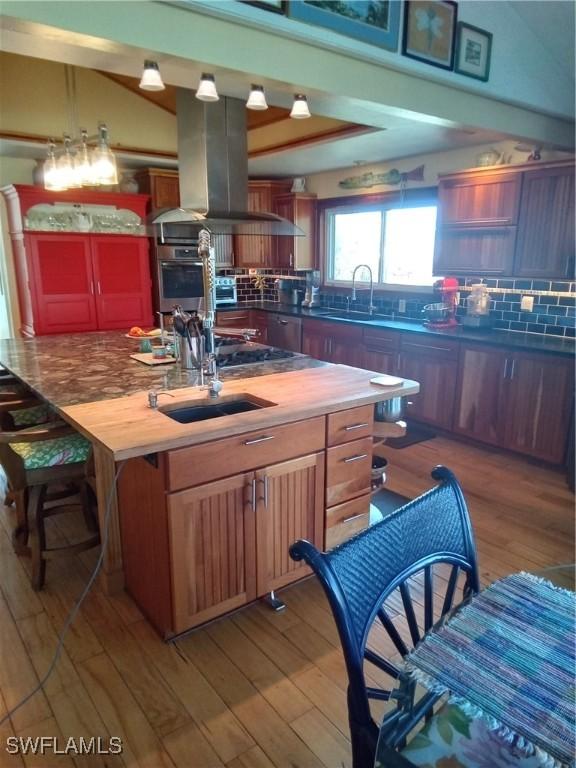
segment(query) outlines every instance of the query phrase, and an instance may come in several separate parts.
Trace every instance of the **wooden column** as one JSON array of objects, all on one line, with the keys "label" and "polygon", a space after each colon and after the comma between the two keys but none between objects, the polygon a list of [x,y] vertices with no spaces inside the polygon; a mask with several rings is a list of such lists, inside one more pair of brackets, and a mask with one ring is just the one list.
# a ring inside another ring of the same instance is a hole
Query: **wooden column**
[{"label": "wooden column", "polygon": [[104,535],[108,505],[110,503],[110,509],[108,517],[108,535],[102,570],[100,575],[103,591],[109,595],[116,594],[124,589],[124,573],[122,559],[122,551],[119,521],[117,491],[115,485],[116,466],[113,454],[98,445],[93,445],[98,506],[98,514],[101,536],[104,540]]}]

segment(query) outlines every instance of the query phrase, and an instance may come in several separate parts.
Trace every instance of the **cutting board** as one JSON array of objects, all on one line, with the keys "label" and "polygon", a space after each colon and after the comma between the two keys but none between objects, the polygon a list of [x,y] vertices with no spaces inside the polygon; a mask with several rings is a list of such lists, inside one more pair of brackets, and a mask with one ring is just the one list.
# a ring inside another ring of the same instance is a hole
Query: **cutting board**
[{"label": "cutting board", "polygon": [[131,358],[148,365],[159,365],[172,363],[176,363],[176,358],[170,356],[162,358],[154,358],[152,353],[136,353],[130,355]]}]

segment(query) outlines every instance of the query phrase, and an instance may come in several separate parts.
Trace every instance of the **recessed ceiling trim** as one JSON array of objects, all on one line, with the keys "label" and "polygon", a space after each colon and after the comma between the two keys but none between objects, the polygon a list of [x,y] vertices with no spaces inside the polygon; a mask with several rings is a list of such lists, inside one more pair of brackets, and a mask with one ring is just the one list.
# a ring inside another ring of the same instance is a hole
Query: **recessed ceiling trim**
[{"label": "recessed ceiling trim", "polygon": [[356,135],[367,134],[386,130],[363,126],[346,126],[304,136],[291,140],[268,146],[258,150],[249,151],[248,158],[253,158],[304,147],[312,144],[330,142]]}]

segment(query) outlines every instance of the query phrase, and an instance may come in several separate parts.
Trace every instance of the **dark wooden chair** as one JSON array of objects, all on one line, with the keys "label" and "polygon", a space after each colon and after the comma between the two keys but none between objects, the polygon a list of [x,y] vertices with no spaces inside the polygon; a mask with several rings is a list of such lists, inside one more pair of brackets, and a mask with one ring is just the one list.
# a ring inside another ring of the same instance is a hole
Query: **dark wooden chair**
[{"label": "dark wooden chair", "polygon": [[[44,424],[16,431],[0,432],[0,463],[4,469],[16,502],[17,525],[14,537],[15,550],[20,554],[32,554],[32,587],[38,591],[44,584],[47,560],[65,554],[70,555],[95,546],[99,543],[98,528],[95,515],[91,487],[91,457],[90,444],[69,426],[60,422]],[[78,508],[82,509],[87,526],[91,534],[86,540],[72,545],[48,549],[46,542],[45,519],[49,516]],[[30,532],[30,549],[27,545]]]},{"label": "dark wooden chair", "polygon": [[[341,641],[348,674],[348,709],[354,768],[373,768],[378,737],[384,739],[387,756],[386,765],[412,765],[400,755],[408,735],[420,722],[431,717],[438,695],[428,692],[417,699],[413,684],[398,691],[401,660],[438,619],[453,608],[460,589],[464,598],[479,590],[475,545],[466,503],[454,475],[447,468],[439,466],[431,473],[439,485],[394,512],[378,523],[325,554],[306,541],[298,541],[289,549],[293,560],[304,560],[311,566],[321,583],[332,609]],[[370,700],[388,701],[392,698],[400,699],[379,725],[371,714]],[[398,661],[381,652],[383,629],[397,652]],[[389,680],[391,686],[373,687],[366,680],[366,671],[374,678]],[[442,570],[442,580],[436,576]]]}]

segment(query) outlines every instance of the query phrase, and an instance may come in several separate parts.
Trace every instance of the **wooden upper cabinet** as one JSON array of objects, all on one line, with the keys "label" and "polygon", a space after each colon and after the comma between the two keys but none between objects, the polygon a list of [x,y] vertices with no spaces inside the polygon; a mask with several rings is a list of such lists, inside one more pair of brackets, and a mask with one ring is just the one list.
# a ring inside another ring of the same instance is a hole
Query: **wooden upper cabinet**
[{"label": "wooden upper cabinet", "polygon": [[441,226],[482,226],[511,225],[517,223],[521,183],[521,177],[517,172],[488,174],[482,172],[466,174],[462,177],[450,178],[441,178],[438,189],[440,220]]},{"label": "wooden upper cabinet", "polygon": [[561,167],[547,168],[524,172],[524,175],[514,274],[518,276],[573,279],[575,247],[574,212],[575,198],[574,165]]},{"label": "wooden upper cabinet", "polygon": [[437,230],[436,237],[433,273],[439,275],[454,274],[463,275],[467,274],[480,275],[506,276],[512,274],[517,230],[517,226],[469,227],[460,226],[458,227],[444,227]]},{"label": "wooden upper cabinet", "polygon": [[[236,267],[248,267],[265,268],[277,265],[277,237],[266,235],[242,235],[234,237],[234,261]],[[251,180],[248,184],[248,197],[247,206],[249,212],[274,213],[274,197],[289,190],[289,182],[281,181]]]},{"label": "wooden upper cabinet", "polygon": [[179,176],[178,171],[166,169],[160,169],[148,168],[138,172],[135,177],[138,182],[140,191],[150,195],[150,202],[152,210],[157,210],[165,208],[176,208],[180,206]]},{"label": "wooden upper cabinet", "polygon": [[274,197],[274,212],[279,216],[292,222],[304,232],[304,236],[278,236],[277,241],[277,266],[297,269],[314,269],[315,263],[315,229],[316,195],[298,193],[278,196]]}]

